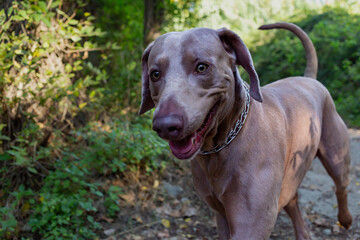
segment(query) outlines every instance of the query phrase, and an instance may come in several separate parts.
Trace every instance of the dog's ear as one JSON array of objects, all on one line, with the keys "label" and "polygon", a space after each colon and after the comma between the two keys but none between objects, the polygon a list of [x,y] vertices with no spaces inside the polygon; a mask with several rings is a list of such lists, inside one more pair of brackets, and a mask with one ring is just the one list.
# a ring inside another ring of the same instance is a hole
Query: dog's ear
[{"label": "dog's ear", "polygon": [[248,74],[250,78],[250,93],[251,97],[260,102],[264,101],[263,100],[262,95],[260,89],[259,79],[254,67],[252,59],[250,53],[248,49],[240,37],[236,34],[228,29],[223,28],[216,31],[226,51],[235,59],[235,63],[242,66]]},{"label": "dog's ear", "polygon": [[148,58],[152,48],[155,42],[151,42],[145,50],[142,56],[142,97],[141,104],[139,112],[139,114],[142,114],[148,111],[154,107],[155,105],[151,97],[151,93],[149,87],[149,83],[148,64]]}]

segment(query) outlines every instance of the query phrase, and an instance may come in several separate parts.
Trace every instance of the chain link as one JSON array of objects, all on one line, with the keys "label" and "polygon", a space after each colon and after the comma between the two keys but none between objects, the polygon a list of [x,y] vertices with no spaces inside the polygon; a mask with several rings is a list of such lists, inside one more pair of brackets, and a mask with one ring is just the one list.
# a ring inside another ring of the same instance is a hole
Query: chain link
[{"label": "chain link", "polygon": [[202,150],[198,153],[202,155],[208,155],[213,153],[217,153],[230,144],[240,131],[242,128],[245,122],[246,118],[248,114],[250,103],[250,99],[249,90],[245,83],[243,81],[243,86],[245,87],[246,93],[246,101],[245,108],[242,110],[240,118],[237,121],[234,128],[230,130],[226,139],[224,143],[221,144],[216,146],[212,149],[208,151]]}]

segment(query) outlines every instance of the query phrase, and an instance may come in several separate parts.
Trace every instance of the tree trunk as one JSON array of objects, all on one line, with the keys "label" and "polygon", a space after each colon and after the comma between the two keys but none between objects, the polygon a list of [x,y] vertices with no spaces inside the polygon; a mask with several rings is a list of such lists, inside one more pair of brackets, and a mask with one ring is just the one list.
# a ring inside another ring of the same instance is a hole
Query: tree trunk
[{"label": "tree trunk", "polygon": [[160,36],[161,27],[164,20],[165,6],[164,0],[145,0],[144,24],[144,41],[145,45],[147,45],[151,42],[155,40],[158,36]]}]

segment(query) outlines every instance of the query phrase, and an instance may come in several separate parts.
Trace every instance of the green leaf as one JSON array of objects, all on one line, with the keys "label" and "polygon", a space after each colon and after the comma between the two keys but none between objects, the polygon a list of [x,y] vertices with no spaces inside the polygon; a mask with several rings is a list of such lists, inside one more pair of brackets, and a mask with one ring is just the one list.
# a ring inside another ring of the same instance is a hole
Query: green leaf
[{"label": "green leaf", "polygon": [[87,219],[90,223],[93,223],[94,221],[93,217],[90,215],[89,216],[88,214]]},{"label": "green leaf", "polygon": [[4,24],[4,23],[6,19],[5,13],[4,9],[1,9],[0,12],[0,23],[1,25]]},{"label": "green leaf", "polygon": [[70,64],[66,64],[65,69],[66,72],[69,73],[72,71],[72,66]]},{"label": "green leaf", "polygon": [[127,63],[127,68],[129,71],[133,71],[136,67],[137,63],[134,61],[130,62],[128,65]]},{"label": "green leaf", "polygon": [[27,159],[22,155],[24,154],[18,151],[12,150],[8,150],[7,153],[9,153],[9,154],[14,156],[15,158],[15,160],[16,164],[22,166],[26,164],[27,163]]},{"label": "green leaf", "polygon": [[45,12],[43,13],[47,12],[47,5],[44,1],[40,1],[39,0],[38,5],[42,12]]},{"label": "green leaf", "polygon": [[25,18],[21,16],[17,15],[13,15],[12,18],[13,21],[23,21]]},{"label": "green leaf", "polygon": [[60,5],[60,1],[53,1],[50,6],[51,9],[58,7]]},{"label": "green leaf", "polygon": [[69,17],[66,13],[61,10],[57,8],[56,11],[58,14],[63,16],[67,18]]},{"label": "green leaf", "polygon": [[82,38],[80,36],[76,35],[72,35],[70,38],[73,42],[77,42],[81,40]]},{"label": "green leaf", "polygon": [[71,25],[77,25],[79,21],[75,19],[72,19],[67,22]]},{"label": "green leaf", "polygon": [[10,16],[11,16],[13,11],[13,7],[10,7],[8,10],[8,11],[7,15]]},{"label": "green leaf", "polygon": [[45,17],[42,17],[41,19],[45,24],[49,29],[51,27],[51,23],[49,19]]},{"label": "green leaf", "polygon": [[79,106],[80,109],[83,109],[87,104],[85,101],[83,104],[82,102]]},{"label": "green leaf", "polygon": [[85,212],[83,210],[78,208],[78,210],[77,208],[75,214],[76,216],[80,216]]},{"label": "green leaf", "polygon": [[38,172],[35,168],[31,167],[26,168],[31,172],[37,174]]},{"label": "green leaf", "polygon": [[11,156],[7,153],[3,153],[5,154],[0,154],[0,161],[6,161],[11,160]]},{"label": "green leaf", "polygon": [[11,21],[7,21],[3,26],[2,24],[2,31],[4,32],[8,30],[8,29],[11,25]]},{"label": "green leaf", "polygon": [[4,135],[0,135],[0,140],[4,140],[9,141],[12,139],[10,138],[9,137]]},{"label": "green leaf", "polygon": [[37,14],[33,14],[32,18],[33,16],[34,19],[36,23],[38,23],[42,20],[43,16],[43,14],[40,14],[36,13]]},{"label": "green leaf", "polygon": [[29,19],[29,17],[28,13],[24,10],[19,10],[18,13],[20,16],[27,20]]},{"label": "green leaf", "polygon": [[90,99],[94,98],[94,97],[96,93],[96,91],[94,90],[92,91],[91,91],[89,95]]},{"label": "green leaf", "polygon": [[98,191],[93,191],[94,194],[100,197],[103,197],[104,196],[102,192]]}]

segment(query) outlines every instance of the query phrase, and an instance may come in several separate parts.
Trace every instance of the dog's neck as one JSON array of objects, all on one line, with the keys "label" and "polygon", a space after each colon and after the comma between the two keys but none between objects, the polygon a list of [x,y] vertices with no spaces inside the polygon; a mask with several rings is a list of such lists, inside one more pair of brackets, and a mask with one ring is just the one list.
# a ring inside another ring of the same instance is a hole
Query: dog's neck
[{"label": "dog's neck", "polygon": [[235,129],[235,125],[238,124],[239,119],[241,120],[245,120],[243,117],[245,109],[249,107],[249,103],[250,97],[249,98],[248,88],[242,80],[236,71],[236,80],[234,96],[234,101],[232,102],[232,106],[230,110],[226,116],[217,127],[212,135],[208,136],[205,140],[202,149],[201,155],[205,155],[215,153],[221,150],[220,146],[226,147],[230,132]]}]

